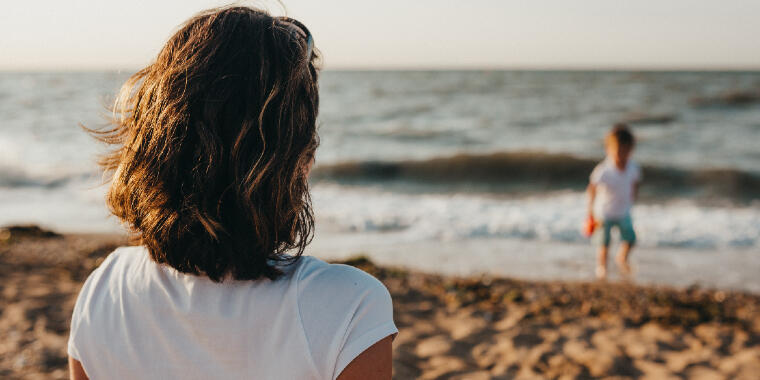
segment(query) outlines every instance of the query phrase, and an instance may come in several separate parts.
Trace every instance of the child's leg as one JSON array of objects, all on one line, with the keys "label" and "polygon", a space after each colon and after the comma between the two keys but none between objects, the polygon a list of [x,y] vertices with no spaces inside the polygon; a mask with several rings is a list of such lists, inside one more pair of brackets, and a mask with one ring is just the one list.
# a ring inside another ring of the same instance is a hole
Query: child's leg
[{"label": "child's leg", "polygon": [[607,272],[607,266],[608,246],[600,246],[598,250],[596,267],[595,274],[598,279],[602,279],[606,278]]},{"label": "child's leg", "polygon": [[623,274],[630,274],[631,270],[628,261],[631,250],[635,244],[636,236],[630,216],[627,216],[622,219],[619,226],[621,235],[622,244],[619,252],[617,256],[616,261],[620,269]]},{"label": "child's leg", "polygon": [[598,247],[596,271],[595,271],[597,278],[602,279],[606,278],[607,272],[607,263],[608,249],[611,238],[611,230],[612,224],[606,221],[605,221],[595,234],[596,242]]},{"label": "child's leg", "polygon": [[632,244],[627,242],[622,242],[620,250],[616,258],[616,262],[620,270],[623,275],[628,275],[632,272],[630,266],[628,263],[628,258],[630,251],[632,247]]}]

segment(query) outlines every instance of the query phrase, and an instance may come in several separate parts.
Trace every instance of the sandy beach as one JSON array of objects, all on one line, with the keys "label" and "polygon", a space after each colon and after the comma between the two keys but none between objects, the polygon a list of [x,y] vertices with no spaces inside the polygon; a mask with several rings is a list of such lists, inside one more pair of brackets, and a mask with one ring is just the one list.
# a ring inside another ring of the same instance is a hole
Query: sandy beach
[{"label": "sandy beach", "polygon": [[[442,276],[389,267],[380,267],[365,259],[357,258],[345,262],[373,274],[386,284],[394,299],[395,319],[400,331],[394,343],[394,379],[542,379],[614,378],[619,379],[756,379],[760,371],[760,295],[741,292],[692,288],[646,287],[622,283],[604,283],[512,280],[507,278]],[[87,276],[114,247],[127,243],[121,235],[60,234],[32,228],[22,229],[0,229],[0,377],[6,379],[67,379],[66,352],[69,320],[78,290]]]}]

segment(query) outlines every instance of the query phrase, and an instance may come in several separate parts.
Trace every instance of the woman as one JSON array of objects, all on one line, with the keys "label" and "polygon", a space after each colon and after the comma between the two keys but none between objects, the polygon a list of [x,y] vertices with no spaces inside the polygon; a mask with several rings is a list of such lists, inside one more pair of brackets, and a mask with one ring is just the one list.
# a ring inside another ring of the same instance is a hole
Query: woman
[{"label": "woman", "polygon": [[164,46],[154,63],[136,73],[123,87],[115,108],[115,127],[106,131],[93,131],[99,139],[116,147],[101,163],[112,176],[107,202],[112,212],[130,228],[142,244],[117,249],[89,276],[79,295],[72,318],[68,352],[72,379],[238,379],[386,379],[391,377],[391,341],[397,330],[393,322],[391,298],[381,282],[350,266],[327,264],[310,256],[301,256],[313,233],[313,219],[307,180],[318,142],[316,123],[318,104],[316,56],[310,32],[299,22],[246,7],[230,7],[205,11],[189,20]]}]

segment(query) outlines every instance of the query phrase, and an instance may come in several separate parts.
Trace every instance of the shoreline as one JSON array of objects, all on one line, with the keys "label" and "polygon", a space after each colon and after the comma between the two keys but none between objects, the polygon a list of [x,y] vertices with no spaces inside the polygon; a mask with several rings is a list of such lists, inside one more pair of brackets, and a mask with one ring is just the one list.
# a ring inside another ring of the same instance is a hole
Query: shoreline
[{"label": "shoreline", "polygon": [[[378,265],[362,256],[338,261],[364,269],[383,282],[393,297],[396,322],[401,332],[394,342],[394,379],[561,378],[591,378],[613,376],[620,378],[751,378],[760,372],[760,295],[739,291],[558,280],[547,281],[521,280],[498,276],[456,276],[425,273],[405,267]],[[127,243],[124,235],[104,234],[48,234],[42,230],[0,236],[0,343],[0,378],[66,378],[66,346],[69,319],[77,293],[87,275],[116,247]]]},{"label": "shoreline", "polygon": [[[396,266],[433,275],[506,277],[528,281],[565,281],[582,282],[595,281],[596,248],[590,243],[574,243],[544,242],[532,240],[490,238],[435,241],[406,240],[402,237],[393,236],[395,232],[377,233],[338,233],[319,226],[315,238],[307,253],[326,260],[344,260],[360,254],[366,256],[381,266]],[[702,251],[695,249],[649,247],[635,247],[631,257],[634,275],[626,281],[643,286],[665,286],[681,289],[696,287],[707,289],[744,291],[760,294],[760,278],[757,274],[760,263],[760,256],[750,249],[738,250]],[[608,268],[611,283],[621,281],[614,262],[617,246],[613,243]]]}]

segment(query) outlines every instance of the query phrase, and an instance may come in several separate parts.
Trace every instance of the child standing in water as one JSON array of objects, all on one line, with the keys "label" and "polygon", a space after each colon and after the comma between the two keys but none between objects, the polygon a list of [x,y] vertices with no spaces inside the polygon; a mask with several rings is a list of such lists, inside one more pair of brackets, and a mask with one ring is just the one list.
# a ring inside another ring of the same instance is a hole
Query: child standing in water
[{"label": "child standing in water", "polygon": [[630,267],[628,263],[630,252],[636,241],[636,237],[630,213],[633,203],[637,196],[639,183],[642,177],[639,165],[630,158],[635,144],[635,140],[633,135],[625,124],[616,124],[605,138],[606,156],[605,160],[598,164],[591,174],[588,189],[588,210],[589,218],[597,221],[599,227],[594,237],[598,250],[596,273],[597,278],[602,279],[606,278],[608,250],[611,238],[611,231],[614,227],[619,230],[622,242],[616,261],[621,271],[625,275],[630,274]]}]

